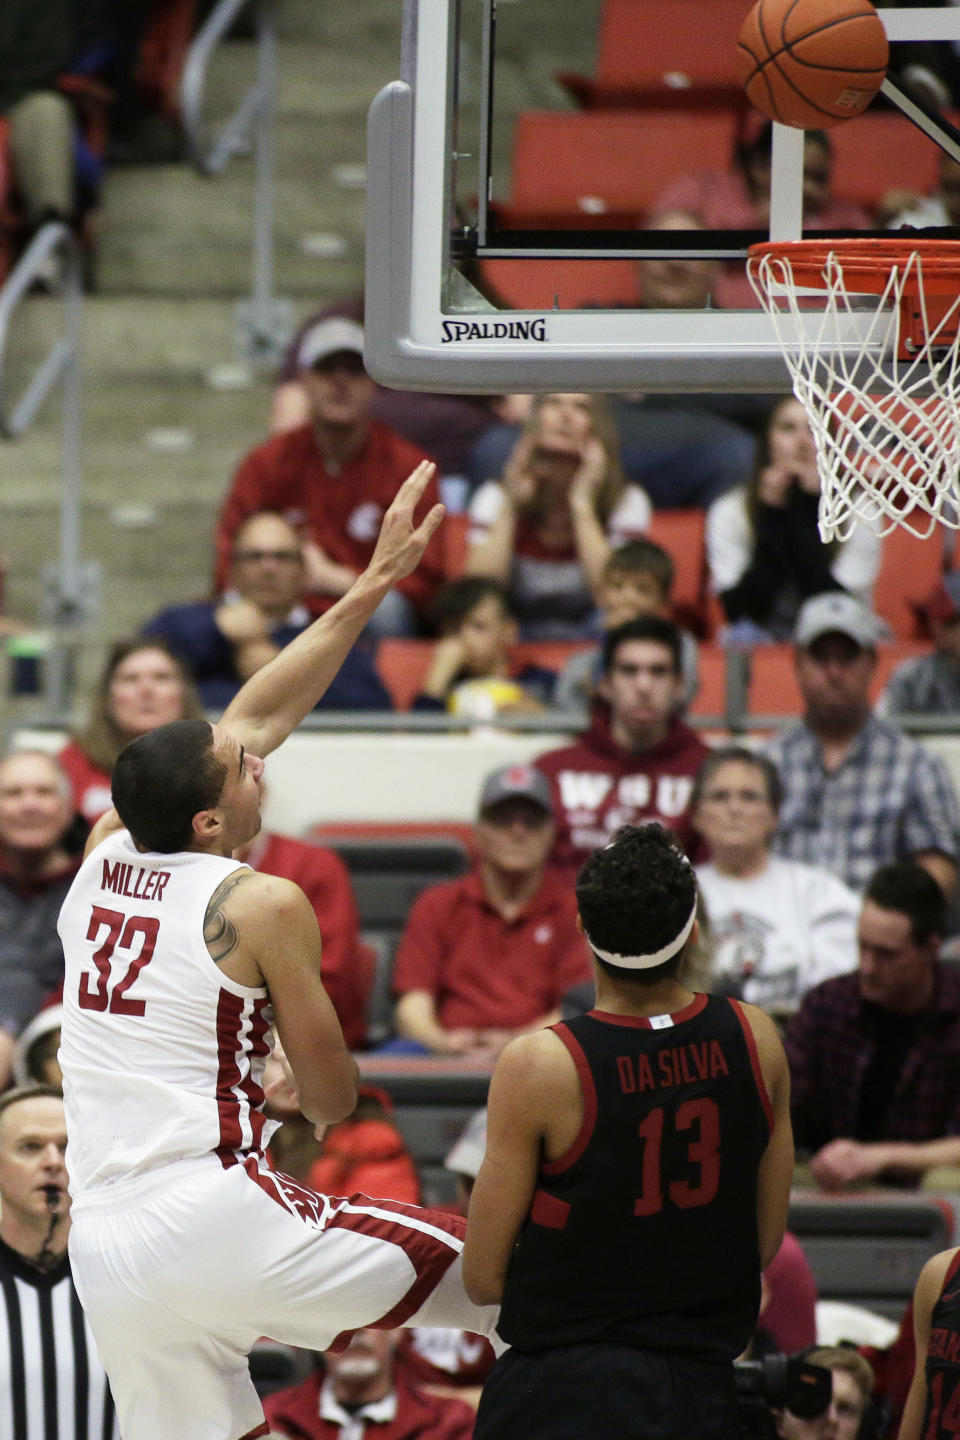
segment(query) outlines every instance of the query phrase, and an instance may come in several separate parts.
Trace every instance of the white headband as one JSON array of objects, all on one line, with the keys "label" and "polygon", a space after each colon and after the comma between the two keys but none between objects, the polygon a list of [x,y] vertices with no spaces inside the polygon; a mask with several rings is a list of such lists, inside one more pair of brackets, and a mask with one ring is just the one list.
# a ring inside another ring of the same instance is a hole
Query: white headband
[{"label": "white headband", "polygon": [[697,904],[696,897],[689,918],[677,936],[656,952],[635,956],[626,956],[604,950],[595,944],[587,933],[586,938],[590,947],[599,958],[618,968],[633,969],[643,969],[652,968],[665,963],[680,951],[690,936],[696,916]]}]

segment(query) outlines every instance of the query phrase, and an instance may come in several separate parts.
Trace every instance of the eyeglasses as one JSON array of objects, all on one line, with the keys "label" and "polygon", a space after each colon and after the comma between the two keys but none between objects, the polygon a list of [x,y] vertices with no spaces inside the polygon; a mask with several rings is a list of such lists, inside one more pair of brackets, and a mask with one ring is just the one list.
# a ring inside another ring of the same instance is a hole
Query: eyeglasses
[{"label": "eyeglasses", "polygon": [[753,790],[735,790],[721,789],[705,792],[702,799],[713,803],[724,804],[737,800],[744,804],[755,805],[769,804],[768,796],[764,793]]},{"label": "eyeglasses", "polygon": [[254,563],[268,561],[290,564],[300,563],[302,559],[301,551],[293,550],[254,550],[235,551],[233,559],[237,562]]}]

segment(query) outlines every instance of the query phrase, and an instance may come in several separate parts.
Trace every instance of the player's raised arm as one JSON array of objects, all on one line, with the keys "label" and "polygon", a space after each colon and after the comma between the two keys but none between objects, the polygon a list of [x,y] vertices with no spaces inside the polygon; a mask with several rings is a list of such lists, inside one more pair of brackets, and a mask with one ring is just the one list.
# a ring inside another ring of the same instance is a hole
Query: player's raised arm
[{"label": "player's raised arm", "polygon": [[340,600],[247,681],[222,716],[221,724],[255,755],[266,756],[284,740],[317,703],[330,684],[358,636],[390,589],[415,569],[444,515],[443,505],[435,505],[417,527],[413,515],[436,468],[431,462],[421,462],[405,481],[383,519],[379,538],[369,565]]}]

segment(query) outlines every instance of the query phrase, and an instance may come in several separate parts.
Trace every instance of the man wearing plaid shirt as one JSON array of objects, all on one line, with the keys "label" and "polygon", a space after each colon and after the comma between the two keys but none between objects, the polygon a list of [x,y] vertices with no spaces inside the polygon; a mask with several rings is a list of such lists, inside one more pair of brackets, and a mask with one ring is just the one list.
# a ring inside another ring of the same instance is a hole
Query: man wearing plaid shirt
[{"label": "man wearing plaid shirt", "polygon": [[879,622],[859,601],[839,590],[810,598],[801,609],[795,631],[797,677],[806,708],[803,719],[765,747],[780,770],[785,795],[773,848],[777,854],[827,868],[853,888],[862,891],[876,866],[895,860],[914,860],[932,874],[948,897],[954,893],[960,849],[960,806],[943,761],[873,715],[868,691],[875,667]]},{"label": "man wearing plaid shirt", "polygon": [[879,868],[868,883],[858,922],[858,969],[814,986],[789,1023],[784,1041],[791,1074],[791,1112],[798,1152],[807,1152],[812,1180],[827,1191],[872,1182],[909,1185],[923,1181],[927,1187],[955,1191],[960,1160],[960,972],[937,959],[944,928],[945,903],[941,889],[921,866],[903,861]]}]

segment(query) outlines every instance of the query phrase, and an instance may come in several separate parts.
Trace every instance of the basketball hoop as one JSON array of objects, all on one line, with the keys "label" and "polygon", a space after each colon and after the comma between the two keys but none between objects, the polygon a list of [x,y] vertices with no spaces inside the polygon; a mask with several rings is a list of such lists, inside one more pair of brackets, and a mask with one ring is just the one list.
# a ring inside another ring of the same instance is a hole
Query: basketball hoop
[{"label": "basketball hoop", "polygon": [[808,414],[815,439],[821,483],[819,526],[823,540],[846,539],[859,520],[883,535],[900,525],[920,537],[931,534],[938,522],[960,530],[960,240],[854,239],[764,243],[750,247],[747,270],[753,288],[772,322],[791,375],[795,394]]}]

